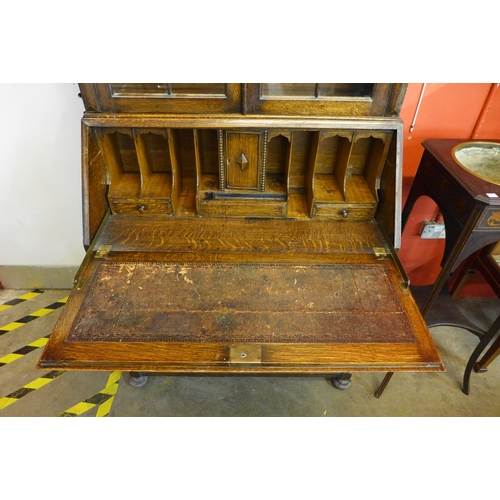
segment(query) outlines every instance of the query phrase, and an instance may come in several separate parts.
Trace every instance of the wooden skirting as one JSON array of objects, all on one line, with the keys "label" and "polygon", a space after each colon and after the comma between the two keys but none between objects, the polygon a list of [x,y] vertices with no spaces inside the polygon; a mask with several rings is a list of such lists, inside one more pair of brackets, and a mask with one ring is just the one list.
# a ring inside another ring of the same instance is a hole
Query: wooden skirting
[{"label": "wooden skirting", "polygon": [[37,288],[44,289],[71,289],[73,286],[73,280],[79,266],[27,266],[5,265],[0,267],[0,282],[4,288],[15,289],[33,289]]}]

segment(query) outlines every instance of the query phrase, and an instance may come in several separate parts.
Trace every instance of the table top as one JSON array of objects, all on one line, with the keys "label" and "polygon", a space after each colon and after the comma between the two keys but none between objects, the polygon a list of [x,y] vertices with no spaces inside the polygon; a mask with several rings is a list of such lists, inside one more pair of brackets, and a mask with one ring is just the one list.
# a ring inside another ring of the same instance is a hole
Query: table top
[{"label": "table top", "polygon": [[500,144],[500,139],[485,140],[457,139],[429,139],[422,142],[423,147],[438,160],[441,165],[468,191],[473,198],[479,201],[493,206],[500,205],[500,186],[478,177],[473,174],[457,163],[453,157],[452,152],[453,148],[463,143],[470,142],[495,142]]}]

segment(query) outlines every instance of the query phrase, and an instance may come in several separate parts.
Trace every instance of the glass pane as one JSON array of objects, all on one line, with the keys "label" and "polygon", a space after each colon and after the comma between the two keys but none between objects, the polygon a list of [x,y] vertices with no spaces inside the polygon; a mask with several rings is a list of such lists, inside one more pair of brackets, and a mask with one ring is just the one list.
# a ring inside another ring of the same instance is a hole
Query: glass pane
[{"label": "glass pane", "polygon": [[111,86],[113,97],[126,96],[148,96],[165,97],[179,95],[214,96],[226,96],[226,88],[224,83],[112,83]]},{"label": "glass pane", "polygon": [[319,88],[318,97],[371,97],[373,90],[373,83],[318,83]]},{"label": "glass pane", "polygon": [[131,95],[140,94],[144,95],[151,94],[169,94],[169,84],[165,83],[112,83],[111,86],[113,95],[116,96],[117,94],[122,95]]},{"label": "glass pane", "polygon": [[261,93],[262,97],[307,97],[314,98],[315,96],[316,83],[263,83],[261,86]]},{"label": "glass pane", "polygon": [[225,83],[171,83],[172,94],[183,94],[206,95],[226,95]]}]

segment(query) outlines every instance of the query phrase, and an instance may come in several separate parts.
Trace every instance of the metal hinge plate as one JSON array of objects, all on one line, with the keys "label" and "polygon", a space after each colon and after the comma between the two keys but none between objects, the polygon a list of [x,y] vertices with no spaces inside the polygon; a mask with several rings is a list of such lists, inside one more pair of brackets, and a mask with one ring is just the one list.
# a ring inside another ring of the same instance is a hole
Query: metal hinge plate
[{"label": "metal hinge plate", "polygon": [[96,253],[95,258],[98,259],[106,258],[111,250],[112,246],[113,245],[100,245],[97,250]]},{"label": "metal hinge plate", "polygon": [[238,344],[230,346],[230,364],[261,364],[262,354],[260,345],[250,344]]},{"label": "metal hinge plate", "polygon": [[85,284],[86,280],[84,279],[79,279],[81,280],[76,280],[74,283],[76,290],[81,291],[83,287]]},{"label": "metal hinge plate", "polygon": [[380,260],[389,260],[389,256],[387,253],[386,249],[382,247],[373,247],[374,252],[377,259]]}]

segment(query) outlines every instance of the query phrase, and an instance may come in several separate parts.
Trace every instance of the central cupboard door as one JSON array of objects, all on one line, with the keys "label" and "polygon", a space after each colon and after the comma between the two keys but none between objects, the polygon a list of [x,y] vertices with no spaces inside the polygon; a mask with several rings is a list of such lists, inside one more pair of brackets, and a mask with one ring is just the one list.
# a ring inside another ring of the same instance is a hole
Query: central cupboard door
[{"label": "central cupboard door", "polygon": [[250,132],[226,132],[225,136],[227,181],[225,186],[229,189],[246,190],[260,190],[262,186],[261,179],[261,173],[262,169],[261,160],[261,151],[260,138],[262,134],[259,132],[254,133]]}]

